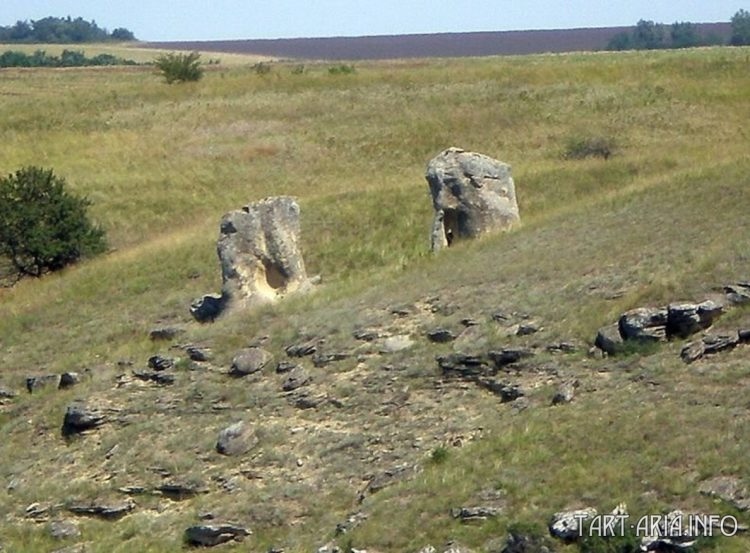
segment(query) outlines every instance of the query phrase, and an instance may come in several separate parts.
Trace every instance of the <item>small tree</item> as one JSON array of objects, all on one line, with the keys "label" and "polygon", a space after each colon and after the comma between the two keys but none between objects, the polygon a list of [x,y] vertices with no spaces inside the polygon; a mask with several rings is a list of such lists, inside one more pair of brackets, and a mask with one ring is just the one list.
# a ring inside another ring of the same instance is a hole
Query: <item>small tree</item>
[{"label": "small tree", "polygon": [[750,45],[750,12],[741,9],[731,18],[732,33],[731,40],[731,44],[737,46],[746,45]]},{"label": "small tree", "polygon": [[0,180],[0,255],[7,258],[18,275],[41,276],[44,272],[58,270],[76,261],[83,256],[101,253],[106,249],[104,231],[90,222],[86,211],[90,203],[86,198],[73,195],[65,190],[65,180],[54,175],[53,171],[37,167],[26,167]]},{"label": "small tree", "polygon": [[169,84],[180,82],[197,81],[202,78],[204,71],[200,59],[200,54],[197,52],[189,53],[169,53],[158,56],[155,61],[156,66]]}]

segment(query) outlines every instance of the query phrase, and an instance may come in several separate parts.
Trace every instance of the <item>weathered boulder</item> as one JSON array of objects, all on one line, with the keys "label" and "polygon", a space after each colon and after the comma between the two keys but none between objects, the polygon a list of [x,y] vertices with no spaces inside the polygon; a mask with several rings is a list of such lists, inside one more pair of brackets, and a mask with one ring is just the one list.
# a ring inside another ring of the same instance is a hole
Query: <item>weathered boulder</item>
[{"label": "weathered boulder", "polygon": [[508,229],[520,221],[519,211],[510,166],[485,155],[453,147],[442,152],[428,163],[426,174],[435,213],[431,238],[432,251],[436,252],[460,239],[474,238],[488,232]]},{"label": "weathered boulder", "polygon": [[695,333],[705,329],[711,326],[716,318],[721,315],[723,310],[722,306],[710,300],[697,304],[688,303],[676,304],[670,304],[667,309],[667,322],[666,331],[668,336],[676,336],[682,338],[686,338]]},{"label": "weathered boulder", "polygon": [[741,511],[746,511],[750,510],[750,491],[741,479],[733,476],[717,476],[701,483],[698,491],[702,494],[719,498]]},{"label": "weathered boulder", "polygon": [[723,351],[732,349],[740,343],[740,333],[729,335],[707,335],[697,340],[688,343],[682,348],[681,357],[684,362],[689,364],[701,358],[705,355],[711,355]]},{"label": "weathered boulder", "polygon": [[58,520],[50,522],[48,530],[51,537],[57,540],[62,540],[79,537],[81,533],[76,523],[69,520]]},{"label": "weathered boulder", "polygon": [[242,377],[260,371],[272,361],[273,355],[264,349],[255,347],[251,347],[240,351],[233,359],[230,369],[229,374],[235,377]]},{"label": "weathered boulder", "polygon": [[597,511],[591,508],[577,510],[560,512],[554,514],[549,524],[549,530],[551,535],[565,541],[574,541],[582,536],[584,523],[597,515]]},{"label": "weathered boulder", "polygon": [[653,342],[666,340],[667,334],[667,322],[668,310],[664,308],[641,307],[628,311],[621,316],[618,323],[621,336],[625,340],[633,340],[647,342]]},{"label": "weathered boulder", "polygon": [[62,426],[62,434],[66,437],[99,427],[107,421],[106,417],[100,410],[78,403],[73,403],[67,407]]},{"label": "weathered boulder", "polygon": [[237,422],[222,430],[219,434],[216,445],[216,449],[218,453],[229,456],[242,455],[258,444],[258,440],[255,434],[249,426],[243,422]]},{"label": "weathered boulder", "polygon": [[600,328],[595,339],[595,346],[604,352],[610,355],[614,355],[622,351],[624,345],[624,341],[620,333],[619,325],[616,323]]},{"label": "weathered boulder", "polygon": [[222,296],[205,296],[193,303],[191,311],[196,319],[202,322],[214,319],[227,309],[275,301],[286,294],[307,290],[312,287],[312,282],[307,276],[303,259],[299,248],[300,212],[299,206],[292,197],[270,197],[225,214],[221,221],[217,250],[222,272]]},{"label": "weathered boulder", "polygon": [[750,281],[743,281],[737,283],[725,286],[724,289],[725,294],[728,301],[733,304],[742,304],[750,302]]},{"label": "weathered boulder", "polygon": [[289,373],[282,385],[282,389],[285,391],[293,391],[307,384],[311,381],[311,377],[307,371],[301,366],[295,366]]}]

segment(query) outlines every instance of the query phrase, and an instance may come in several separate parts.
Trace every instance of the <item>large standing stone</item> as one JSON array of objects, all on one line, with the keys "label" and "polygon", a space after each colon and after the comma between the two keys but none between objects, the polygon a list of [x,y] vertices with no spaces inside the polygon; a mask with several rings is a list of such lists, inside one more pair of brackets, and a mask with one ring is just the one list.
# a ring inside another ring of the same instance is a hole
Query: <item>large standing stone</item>
[{"label": "large standing stone", "polygon": [[433,252],[449,246],[457,239],[474,238],[487,232],[508,229],[520,220],[519,211],[510,166],[482,154],[465,151],[459,148],[449,148],[431,160],[427,166],[426,177],[429,185],[435,212],[431,239]]},{"label": "large standing stone", "polygon": [[194,302],[191,311],[200,322],[212,320],[227,308],[270,302],[290,293],[307,290],[311,287],[299,248],[300,212],[297,202],[292,197],[271,197],[225,214],[220,223],[220,236],[217,243],[217,250],[222,272],[222,293],[220,297],[206,296]]}]

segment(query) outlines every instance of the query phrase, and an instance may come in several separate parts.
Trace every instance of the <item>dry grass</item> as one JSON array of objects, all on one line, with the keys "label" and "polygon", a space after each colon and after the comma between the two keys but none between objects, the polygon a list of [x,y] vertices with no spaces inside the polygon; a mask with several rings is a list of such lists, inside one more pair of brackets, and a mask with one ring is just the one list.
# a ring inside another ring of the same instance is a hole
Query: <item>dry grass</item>
[{"label": "dry grass", "polygon": [[[746,348],[689,369],[680,363],[676,343],[650,356],[632,356],[623,361],[593,361],[583,356],[540,356],[529,375],[509,374],[527,389],[533,407],[518,414],[478,388],[441,383],[433,357],[451,349],[426,343],[424,332],[439,325],[461,331],[460,318],[473,317],[481,323],[468,344],[478,351],[510,345],[540,345],[564,338],[589,343],[596,329],[632,306],[702,297],[724,282],[746,278],[750,238],[742,227],[748,207],[750,88],[746,49],[704,49],[689,51],[358,64],[355,74],[330,75],[323,64],[294,75],[289,65],[273,64],[269,75],[259,75],[246,63],[214,69],[200,83],[168,87],[150,70],[8,70],[0,73],[0,170],[8,173],[25,164],[47,165],[94,201],[93,216],[107,229],[114,251],[54,275],[0,291],[1,384],[20,389],[25,375],[91,368],[92,377],[72,391],[25,395],[3,406],[2,476],[17,487],[0,508],[2,544],[7,550],[48,551],[55,547],[43,527],[22,520],[27,504],[112,494],[118,486],[159,484],[154,466],[207,483],[212,493],[179,504],[150,494],[138,498],[138,512],[115,524],[82,520],[83,538],[96,551],[179,551],[181,530],[206,511],[247,523],[255,531],[251,547],[307,551],[331,537],[337,522],[361,507],[371,518],[350,537],[354,546],[406,552],[453,537],[480,549],[514,523],[542,525],[555,509],[583,502],[604,510],[626,500],[638,514],[670,507],[723,509],[697,494],[697,482],[720,472],[750,478],[746,444],[747,413],[738,388],[747,382]],[[302,205],[304,253],[310,274],[323,274],[324,286],[311,295],[198,327],[186,313],[191,298],[220,287],[214,244],[218,218],[229,209],[275,193],[296,195]],[[512,163],[524,221],[519,230],[427,256],[431,209],[422,170],[430,157],[451,144],[477,150]],[[302,338],[326,337],[326,351],[348,351],[352,358],[322,369],[303,361],[314,377],[311,391],[341,400],[306,412],[291,406],[274,372],[229,382],[224,372],[236,350],[265,336],[265,347],[283,359],[282,347]],[[157,388],[134,381],[115,387],[116,375],[131,373],[120,359],[142,368],[148,356],[170,350],[147,339],[147,330],[158,324],[183,324],[188,332],[179,340],[211,345],[215,357],[209,368],[181,364],[175,387]],[[63,411],[76,396],[122,408],[122,421],[66,446],[58,432]],[[509,507],[496,522],[466,528],[447,518],[447,509],[473,500],[487,487],[504,489]],[[223,458],[212,452],[217,431],[237,419],[251,420],[259,432],[259,449],[243,459]],[[355,503],[367,475],[406,462],[425,466],[419,477]],[[352,330],[367,326],[415,337],[415,348],[389,356],[351,338]],[[565,160],[562,154],[571,137],[612,136],[619,148],[610,159]],[[545,328],[538,336],[511,339],[489,316],[497,310],[527,313]],[[548,408],[553,389],[566,377],[582,381],[581,396],[568,407]],[[722,540],[717,551],[745,551],[747,539]],[[727,319],[734,327],[749,323],[746,309]],[[428,462],[435,448],[447,448],[445,463]],[[229,494],[221,483],[234,478],[240,489]],[[406,305],[412,314],[399,318],[391,308]],[[119,443],[119,453],[104,461],[106,452]]]}]

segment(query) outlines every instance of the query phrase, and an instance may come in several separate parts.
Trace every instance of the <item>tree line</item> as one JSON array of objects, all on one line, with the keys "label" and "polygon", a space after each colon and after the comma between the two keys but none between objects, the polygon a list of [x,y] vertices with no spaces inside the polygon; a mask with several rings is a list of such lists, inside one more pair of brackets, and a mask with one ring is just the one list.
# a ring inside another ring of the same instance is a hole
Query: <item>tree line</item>
[{"label": "tree line", "polygon": [[98,66],[127,65],[137,65],[137,62],[103,53],[89,58],[83,52],[65,49],[60,56],[51,55],[42,50],[38,50],[31,54],[18,51],[6,51],[0,54],[0,68],[17,67],[25,67],[29,68],[40,67],[75,67]]},{"label": "tree line", "polygon": [[93,21],[86,21],[80,17],[73,19],[69,16],[65,18],[49,17],[34,21],[17,21],[13,26],[0,26],[0,42],[11,43],[79,43],[135,40],[134,34],[126,28],[117,28],[110,32],[100,27]]},{"label": "tree line", "polygon": [[[676,22],[668,26],[654,21],[640,20],[632,31],[619,33],[608,42],[607,50],[634,50],[673,49],[725,44],[725,39],[715,34],[702,35],[698,25],[690,22]],[[750,45],[750,12],[741,9],[731,18],[731,35],[729,39],[729,44],[735,46]]]}]

